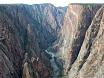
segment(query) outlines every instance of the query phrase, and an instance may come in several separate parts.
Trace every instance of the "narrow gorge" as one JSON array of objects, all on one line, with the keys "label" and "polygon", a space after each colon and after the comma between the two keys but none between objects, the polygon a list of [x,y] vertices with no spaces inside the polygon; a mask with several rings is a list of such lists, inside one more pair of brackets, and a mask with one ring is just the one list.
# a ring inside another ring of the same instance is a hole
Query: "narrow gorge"
[{"label": "narrow gorge", "polygon": [[43,4],[35,4],[31,5],[23,4],[0,4],[0,78],[104,78],[104,26],[104,8],[103,4],[69,4],[68,6],[62,7],[57,7],[51,4],[47,3]]}]

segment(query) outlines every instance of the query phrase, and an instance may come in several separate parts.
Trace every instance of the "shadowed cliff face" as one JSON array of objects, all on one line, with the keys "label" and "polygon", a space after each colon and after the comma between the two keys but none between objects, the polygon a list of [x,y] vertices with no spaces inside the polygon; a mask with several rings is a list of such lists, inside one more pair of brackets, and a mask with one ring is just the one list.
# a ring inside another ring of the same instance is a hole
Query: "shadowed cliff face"
[{"label": "shadowed cliff face", "polygon": [[[40,47],[44,49],[47,49],[47,47],[51,46],[53,42],[57,39],[57,36],[59,32],[61,27],[62,27],[63,23],[64,13],[65,15],[66,9],[68,7],[56,7],[51,4],[42,4],[38,5],[34,5],[36,6],[32,5],[33,9],[33,10],[31,13],[32,17],[33,15],[34,20],[35,20],[40,23],[41,27],[42,28],[38,28],[42,31],[39,32],[44,33],[43,36],[41,34],[37,35],[40,39]],[[43,38],[41,41],[41,37],[43,37]],[[44,43],[45,41],[45,45]]]},{"label": "shadowed cliff face", "polygon": [[[57,34],[59,31],[62,24],[62,19],[64,15],[66,8],[64,8],[54,7],[53,5],[49,4],[43,4],[41,5],[0,5],[0,78],[51,78],[52,73],[53,69],[52,70],[51,64],[49,58],[45,55],[43,51],[51,45],[57,38]],[[47,8],[48,7],[50,8]],[[42,16],[39,16],[40,15]]]}]

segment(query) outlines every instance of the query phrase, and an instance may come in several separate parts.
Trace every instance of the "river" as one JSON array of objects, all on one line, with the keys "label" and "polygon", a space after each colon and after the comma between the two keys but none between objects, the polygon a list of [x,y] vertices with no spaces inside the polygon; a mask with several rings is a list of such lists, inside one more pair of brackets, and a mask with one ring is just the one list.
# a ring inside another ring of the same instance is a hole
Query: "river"
[{"label": "river", "polygon": [[53,77],[51,78],[58,78],[60,74],[60,70],[56,62],[56,57],[54,53],[50,52],[49,53],[46,49],[45,52],[51,56],[50,63],[51,61],[51,65],[53,69]]}]

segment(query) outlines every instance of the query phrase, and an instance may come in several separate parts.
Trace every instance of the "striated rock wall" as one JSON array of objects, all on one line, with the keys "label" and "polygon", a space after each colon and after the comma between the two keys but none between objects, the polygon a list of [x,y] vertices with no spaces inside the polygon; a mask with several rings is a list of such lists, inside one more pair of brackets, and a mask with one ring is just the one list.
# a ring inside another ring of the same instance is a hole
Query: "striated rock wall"
[{"label": "striated rock wall", "polygon": [[104,35],[103,37],[104,33],[104,29],[103,31],[104,26],[103,21],[104,23],[104,7],[101,7],[96,14],[93,20],[86,33],[84,41],[78,56],[77,59],[70,70],[69,75],[69,77],[74,78],[74,77],[77,78],[102,78],[104,77],[104,69],[102,68],[104,61],[104,45],[103,41]]},{"label": "striated rock wall", "polygon": [[95,4],[70,4],[64,19],[64,24],[61,31],[60,35],[60,39],[57,45],[58,47],[57,57],[60,57],[62,59],[63,63],[63,77],[68,78],[103,78],[104,76],[104,68],[103,70],[102,66],[103,68],[104,54],[103,50],[104,52],[103,35],[104,34],[103,27],[103,15],[104,9],[103,5]]},{"label": "striated rock wall", "polygon": [[[59,43],[59,47],[58,56],[60,56],[60,58],[62,58],[65,62],[65,69],[69,69],[68,68],[70,69],[70,67],[76,59],[78,55],[84,39],[85,37],[86,30],[87,30],[90,25],[93,18],[97,11],[100,7],[102,5],[98,5],[84,4],[86,5],[82,4],[70,4],[64,19],[64,24],[61,31],[61,35],[58,45]],[[68,71],[66,70],[65,70],[66,72]]]},{"label": "striated rock wall", "polygon": [[[31,13],[32,17],[33,15],[34,20],[35,20],[40,23],[41,27],[39,27],[39,29],[42,30],[38,32],[43,33],[43,35],[39,34],[36,36],[40,38],[40,44],[41,46],[40,47],[44,49],[47,49],[47,47],[51,46],[54,41],[57,40],[57,36],[59,32],[61,27],[62,27],[63,23],[64,14],[65,14],[67,7],[55,7],[54,5],[50,4],[46,3],[48,4],[33,5],[32,4],[33,10]],[[45,41],[46,44],[44,44]],[[42,41],[41,39],[42,36]]]}]

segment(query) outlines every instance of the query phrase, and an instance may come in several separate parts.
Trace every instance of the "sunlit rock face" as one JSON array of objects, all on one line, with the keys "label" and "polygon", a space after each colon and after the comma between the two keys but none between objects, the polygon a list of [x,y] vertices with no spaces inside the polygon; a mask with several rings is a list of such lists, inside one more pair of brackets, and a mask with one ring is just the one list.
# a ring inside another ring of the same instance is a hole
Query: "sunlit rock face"
[{"label": "sunlit rock face", "polygon": [[60,36],[60,40],[58,42],[55,46],[58,46],[57,56],[61,58],[63,61],[64,72],[67,74],[71,67],[71,66],[75,61],[76,60],[82,46],[85,36],[87,30],[91,24],[92,21],[94,16],[101,6],[101,5],[85,4],[70,4],[65,15],[64,20],[64,24],[61,30]]},{"label": "sunlit rock face", "polygon": [[104,68],[102,68],[104,64],[104,22],[103,24],[104,20],[104,7],[101,7],[97,12],[93,19],[91,24],[88,29],[86,33],[84,41],[78,56],[77,59],[70,70],[69,75],[69,77],[74,78],[74,77],[77,78],[103,78],[104,76]]},{"label": "sunlit rock face", "polygon": [[[52,76],[52,71],[53,71],[49,58],[44,54],[44,50],[50,46],[57,38],[57,34],[59,31],[62,24],[64,13],[65,13],[66,7],[56,7],[50,4],[34,5],[25,5],[19,4],[21,5],[0,5],[0,78],[51,78]],[[44,9],[43,7],[44,5]],[[42,16],[39,16],[40,15]]]},{"label": "sunlit rock face", "polygon": [[95,4],[97,5],[89,4],[70,4],[68,9],[67,10],[64,20],[64,24],[61,31],[60,35],[60,39],[58,43],[54,46],[57,46],[58,47],[57,56],[61,58],[63,61],[63,66],[64,70],[63,72],[65,77],[70,78],[103,78],[104,76],[104,69],[102,68],[103,66],[104,57],[103,46],[104,48],[103,39],[103,13],[104,9],[101,5]]}]

